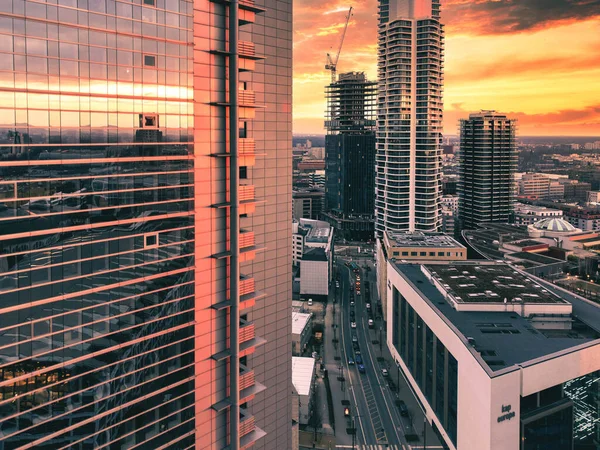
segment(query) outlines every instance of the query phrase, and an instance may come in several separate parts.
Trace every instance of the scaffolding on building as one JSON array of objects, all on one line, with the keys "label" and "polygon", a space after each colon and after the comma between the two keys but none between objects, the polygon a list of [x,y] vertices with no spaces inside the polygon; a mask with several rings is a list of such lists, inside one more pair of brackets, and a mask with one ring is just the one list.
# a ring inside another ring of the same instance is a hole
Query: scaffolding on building
[{"label": "scaffolding on building", "polygon": [[340,74],[337,81],[325,87],[327,106],[325,125],[328,134],[374,132],[376,123],[377,82],[368,81],[363,71]]}]

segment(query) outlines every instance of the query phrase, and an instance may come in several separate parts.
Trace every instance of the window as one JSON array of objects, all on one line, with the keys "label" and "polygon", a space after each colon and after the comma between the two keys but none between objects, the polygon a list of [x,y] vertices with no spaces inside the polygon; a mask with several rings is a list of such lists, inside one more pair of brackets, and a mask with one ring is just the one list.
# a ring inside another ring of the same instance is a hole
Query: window
[{"label": "window", "polygon": [[435,256],[435,252],[429,252],[429,256],[433,256],[431,257]]},{"label": "window", "polygon": [[158,233],[149,233],[144,236],[145,240],[144,242],[145,244],[145,248],[153,248],[158,246]]},{"label": "window", "polygon": [[411,252],[411,256],[417,256],[417,252]]},{"label": "window", "polygon": [[420,252],[420,256],[427,256],[427,252]]},{"label": "window", "polygon": [[144,5],[153,6],[155,6],[155,0],[143,0]]},{"label": "window", "polygon": [[247,179],[247,166],[240,166],[239,169],[239,178],[242,179]]},{"label": "window", "polygon": [[146,66],[150,66],[155,67],[156,65],[156,57],[152,55],[144,55],[144,65]]},{"label": "window", "polygon": [[247,127],[246,122],[240,122],[239,129],[239,138],[243,138],[242,139],[247,137]]},{"label": "window", "polygon": [[402,256],[408,256],[409,254],[409,252],[405,251],[403,253],[402,251]]},{"label": "window", "polygon": [[139,114],[139,127],[142,128],[158,128],[159,124],[158,115],[156,114]]},{"label": "window", "polygon": [[444,252],[438,252],[438,256],[443,257],[444,256]]}]

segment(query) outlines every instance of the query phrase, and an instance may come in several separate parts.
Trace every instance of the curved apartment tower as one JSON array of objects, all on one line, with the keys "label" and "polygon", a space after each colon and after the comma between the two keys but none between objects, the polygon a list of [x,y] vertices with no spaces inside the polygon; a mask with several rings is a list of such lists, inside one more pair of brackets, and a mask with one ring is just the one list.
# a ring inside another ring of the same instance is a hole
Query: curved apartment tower
[{"label": "curved apartment tower", "polygon": [[384,231],[437,231],[441,224],[440,204],[441,188],[441,142],[443,103],[442,99],[443,69],[443,26],[440,22],[440,0],[379,0],[378,61],[378,109],[377,122],[375,230],[380,239]]}]

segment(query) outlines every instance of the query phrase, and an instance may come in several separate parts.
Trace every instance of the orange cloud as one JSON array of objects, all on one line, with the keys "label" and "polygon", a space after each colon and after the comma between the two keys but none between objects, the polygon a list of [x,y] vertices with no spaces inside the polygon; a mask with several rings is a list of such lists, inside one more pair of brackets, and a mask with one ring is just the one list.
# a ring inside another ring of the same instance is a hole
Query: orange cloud
[{"label": "orange cloud", "polygon": [[[443,4],[443,20],[446,25],[445,76],[445,134],[456,134],[458,119],[480,109],[493,109],[514,114],[520,121],[520,134],[571,134],[600,136],[600,124],[596,109],[600,102],[600,65],[597,60],[600,52],[600,0],[520,0],[516,2],[489,0],[446,0]],[[322,133],[325,107],[324,87],[329,81],[329,73],[324,70],[325,55],[336,51],[347,8],[351,5],[355,8],[348,30],[338,66],[338,73],[350,71],[365,71],[370,79],[376,79],[377,37],[377,0],[364,0],[347,3],[335,1],[297,0],[295,7],[294,80],[294,132]],[[564,121],[568,114],[573,120]]]}]

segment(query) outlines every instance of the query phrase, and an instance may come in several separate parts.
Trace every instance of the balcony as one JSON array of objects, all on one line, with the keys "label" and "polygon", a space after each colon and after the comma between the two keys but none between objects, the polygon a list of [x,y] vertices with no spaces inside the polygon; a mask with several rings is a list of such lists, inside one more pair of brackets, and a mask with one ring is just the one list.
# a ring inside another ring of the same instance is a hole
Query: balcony
[{"label": "balcony", "polygon": [[255,189],[254,185],[243,185],[239,187],[239,201],[242,202],[246,202],[253,201],[255,198]]},{"label": "balcony", "polygon": [[239,286],[239,293],[240,297],[246,295],[252,294],[255,290],[255,282],[254,278],[248,277],[243,277],[240,279]]},{"label": "balcony", "polygon": [[249,322],[243,319],[240,319],[239,341],[240,345],[251,340],[255,338],[255,327],[253,322]]},{"label": "balcony", "polygon": [[239,431],[240,437],[247,435],[254,431],[255,427],[255,417],[246,412],[240,409],[240,426]]},{"label": "balcony", "polygon": [[246,90],[240,90],[239,93],[239,101],[240,107],[254,107],[255,105],[255,95],[254,91]]},{"label": "balcony", "polygon": [[255,237],[254,232],[245,230],[241,230],[241,232],[239,238],[239,248],[242,249],[255,246]]},{"label": "balcony", "polygon": [[239,147],[238,145],[240,156],[243,155],[254,154],[255,152],[255,143],[254,139],[250,138],[240,138],[239,141]]},{"label": "balcony", "polygon": [[239,388],[240,392],[254,385],[255,383],[255,376],[254,371],[250,369],[245,366],[240,364]]}]

